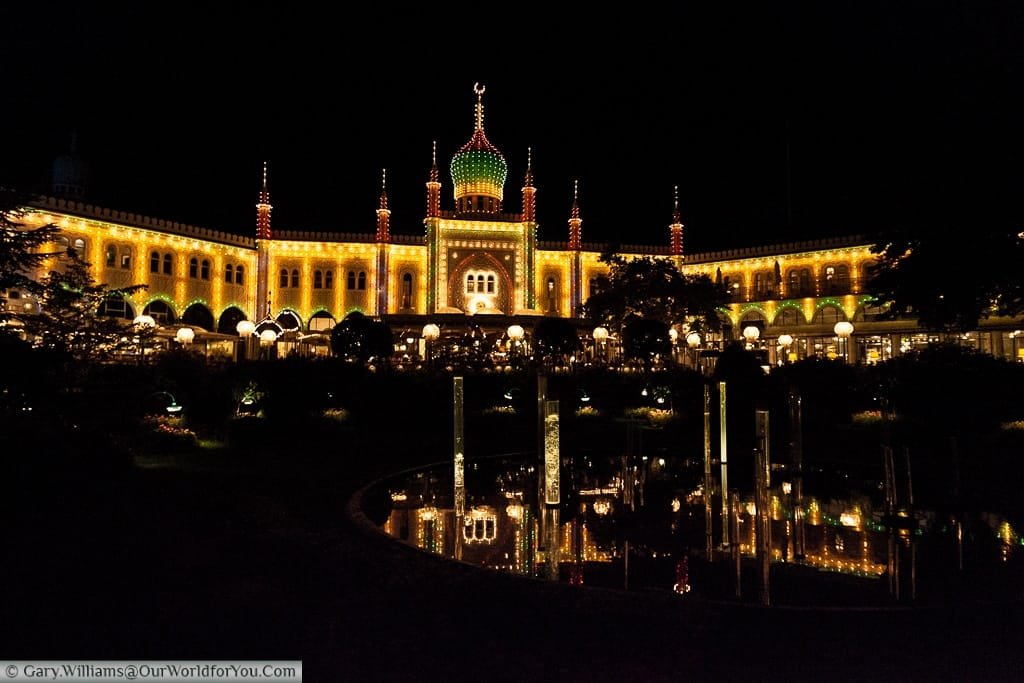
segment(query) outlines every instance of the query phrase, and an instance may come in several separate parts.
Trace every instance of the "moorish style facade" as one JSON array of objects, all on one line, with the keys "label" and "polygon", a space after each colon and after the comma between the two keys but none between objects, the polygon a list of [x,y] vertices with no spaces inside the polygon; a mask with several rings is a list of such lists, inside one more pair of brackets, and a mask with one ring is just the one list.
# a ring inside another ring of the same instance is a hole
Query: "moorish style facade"
[{"label": "moorish style facade", "polygon": [[[447,201],[435,148],[427,179],[422,235],[393,234],[384,177],[376,213],[376,233],[282,231],[273,227],[266,166],[258,198],[255,235],[251,237],[164,221],[82,203],[65,159],[53,185],[62,187],[64,198],[46,197],[33,204],[24,221],[30,228],[53,222],[62,229],[62,244],[77,251],[93,267],[95,279],[114,287],[143,284],[148,286],[128,300],[109,302],[106,313],[131,318],[144,313],[169,330],[185,324],[208,338],[234,337],[240,320],[274,321],[286,341],[319,336],[353,310],[382,319],[418,338],[423,324],[465,325],[467,320],[498,333],[514,322],[527,328],[543,316],[574,317],[608,267],[598,259],[605,245],[584,242],[579,199],[575,196],[564,241],[539,242],[535,193],[529,154],[514,213],[506,210],[507,162],[484,131],[483,87],[476,87],[475,124],[471,137],[450,159],[451,208],[441,208]],[[852,361],[875,362],[935,339],[908,321],[881,321],[864,286],[866,269],[873,258],[868,240],[856,236],[708,253],[687,253],[677,195],[664,246],[622,246],[621,254],[673,259],[685,274],[705,274],[730,288],[733,301],[723,312],[723,334],[700,342],[704,345],[740,337],[751,327],[758,329],[756,343],[769,351],[771,362],[813,355],[840,355]],[[982,329],[964,336],[962,342],[1001,357],[1024,360],[1024,347],[1012,319],[989,319]],[[15,292],[5,292],[7,310],[33,305]],[[835,324],[844,320],[854,324],[852,339],[837,338]],[[688,351],[680,338],[681,355]]]}]

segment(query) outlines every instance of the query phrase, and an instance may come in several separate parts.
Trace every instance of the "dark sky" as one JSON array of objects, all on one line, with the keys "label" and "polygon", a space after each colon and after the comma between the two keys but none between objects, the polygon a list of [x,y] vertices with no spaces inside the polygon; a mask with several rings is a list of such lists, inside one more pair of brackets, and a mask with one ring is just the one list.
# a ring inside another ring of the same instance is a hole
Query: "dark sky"
[{"label": "dark sky", "polygon": [[393,232],[421,234],[431,142],[436,138],[443,175],[443,207],[451,207],[450,156],[472,133],[473,82],[485,83],[486,131],[510,162],[505,209],[518,210],[527,145],[533,147],[542,239],[565,239],[573,178],[580,178],[584,240],[666,243],[674,185],[678,184],[689,251],[865,232],[902,225],[974,231],[985,225],[1024,225],[1024,98],[1024,6],[1019,3],[861,2],[767,3],[754,15],[737,9],[616,7],[613,15],[581,5],[566,19],[551,6],[500,5],[501,16],[424,7],[413,14],[393,3],[366,10],[366,18],[345,15],[345,6],[303,11],[220,3],[211,8],[139,3],[114,10],[45,3],[0,10],[4,125],[0,129],[0,184],[39,190],[53,159],[66,150],[72,129],[92,170],[91,198],[99,204],[236,232],[252,232],[261,163],[269,158],[275,228],[372,232],[382,166],[387,168]]}]

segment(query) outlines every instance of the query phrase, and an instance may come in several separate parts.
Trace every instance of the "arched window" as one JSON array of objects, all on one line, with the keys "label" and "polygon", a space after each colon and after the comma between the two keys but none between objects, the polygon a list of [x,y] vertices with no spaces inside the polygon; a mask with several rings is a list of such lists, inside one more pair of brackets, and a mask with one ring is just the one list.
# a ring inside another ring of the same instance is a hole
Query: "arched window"
[{"label": "arched window", "polygon": [[105,265],[108,267],[113,267],[116,263],[117,251],[115,245],[107,245],[105,252]]},{"label": "arched window", "polygon": [[828,294],[839,294],[848,292],[849,288],[849,270],[848,266],[842,265],[828,266],[825,269],[825,282],[824,291]]},{"label": "arched window", "polygon": [[131,269],[132,254],[132,250],[128,247],[122,247],[120,257],[120,267],[123,269]]},{"label": "arched window", "polygon": [[819,309],[815,316],[814,322],[819,324],[834,325],[835,323],[845,319],[845,317],[842,313],[836,306],[827,305]]},{"label": "arched window", "polygon": [[411,273],[406,272],[402,276],[402,308],[410,308],[412,296],[413,278]]},{"label": "arched window", "polygon": [[360,271],[358,275],[358,290],[366,290],[366,271]]},{"label": "arched window", "polygon": [[201,279],[206,280],[210,280],[210,264],[209,260],[204,259],[201,264]]},{"label": "arched window", "polygon": [[475,293],[475,276],[472,274],[468,274],[466,280],[466,293]]},{"label": "arched window", "polygon": [[299,272],[296,268],[291,271],[291,288],[299,288]]},{"label": "arched window", "polygon": [[283,289],[288,287],[289,280],[288,273],[288,269],[281,269],[279,276],[279,288]]},{"label": "arched window", "polygon": [[487,276],[487,293],[495,293],[495,277],[492,273]]},{"label": "arched window", "polygon": [[333,289],[333,272],[332,268],[324,271],[324,287],[329,290]]},{"label": "arched window", "polygon": [[225,282],[229,284],[233,283],[234,277],[234,270],[232,264],[227,264],[225,268]]},{"label": "arched window", "polygon": [[598,278],[589,278],[589,287],[588,291],[590,296],[594,296],[599,293],[599,289]]},{"label": "arched window", "polygon": [[235,272],[235,284],[240,285],[244,283],[244,265],[237,265]]},{"label": "arched window", "polygon": [[323,285],[323,278],[322,271],[318,269],[314,271],[313,278],[313,289],[322,289]]},{"label": "arched window", "polygon": [[754,279],[755,293],[759,296],[765,296],[769,294],[771,290],[771,286],[770,273],[766,272],[755,273]]},{"label": "arched window", "polygon": [[810,273],[809,269],[794,269],[789,272],[789,296],[809,296],[812,294]]},{"label": "arched window", "polygon": [[172,255],[169,253],[163,255],[163,274],[167,275],[171,275],[173,273],[172,260]]},{"label": "arched window", "polygon": [[553,277],[548,277],[546,282],[548,306],[548,311],[555,311],[555,281]]},{"label": "arched window", "polygon": [[194,279],[197,278],[198,272],[198,259],[193,257],[189,261],[189,277]]},{"label": "arched window", "polygon": [[346,284],[348,290],[354,290],[356,286],[356,276],[354,271],[348,271],[347,276],[347,286]]},{"label": "arched window", "polygon": [[160,264],[161,258],[159,252],[153,251],[150,256],[150,263],[149,268],[151,273],[159,273],[160,268]]}]

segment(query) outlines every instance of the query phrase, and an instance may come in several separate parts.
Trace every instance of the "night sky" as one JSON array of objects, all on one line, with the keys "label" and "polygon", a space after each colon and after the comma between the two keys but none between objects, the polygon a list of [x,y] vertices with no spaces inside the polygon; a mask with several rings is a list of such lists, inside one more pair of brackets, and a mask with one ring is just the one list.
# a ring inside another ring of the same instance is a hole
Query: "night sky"
[{"label": "night sky", "polygon": [[392,4],[367,10],[367,19],[344,16],[345,7],[303,12],[228,6],[198,9],[138,3],[115,10],[46,3],[0,10],[4,124],[0,129],[0,184],[43,191],[53,158],[67,151],[72,130],[77,132],[80,153],[91,165],[90,199],[97,204],[234,232],[252,233],[262,160],[269,160],[275,228],[372,233],[382,167],[387,167],[393,233],[421,234],[431,142],[437,139],[445,209],[452,206],[448,161],[472,133],[474,81],[487,85],[485,129],[509,162],[505,209],[518,212],[527,145],[533,147],[541,239],[564,239],[574,177],[580,180],[584,240],[667,244],[673,185],[678,185],[689,252],[910,226],[966,231],[1024,224],[1024,98],[1024,6],[1019,3],[859,2],[765,4],[757,13],[707,8],[614,13],[561,18],[546,7],[500,4],[501,16],[420,8],[412,15]]}]

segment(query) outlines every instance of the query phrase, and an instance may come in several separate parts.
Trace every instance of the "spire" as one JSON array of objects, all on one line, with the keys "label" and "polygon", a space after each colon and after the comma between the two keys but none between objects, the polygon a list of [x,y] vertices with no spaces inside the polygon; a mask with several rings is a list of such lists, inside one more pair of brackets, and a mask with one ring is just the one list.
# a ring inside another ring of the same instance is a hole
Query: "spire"
[{"label": "spire", "polygon": [[437,165],[437,158],[436,154],[437,148],[437,141],[434,139],[432,147],[432,164],[430,174],[430,182],[439,182],[439,173]]},{"label": "spire", "polygon": [[262,179],[262,185],[257,206],[257,239],[272,239],[271,222],[271,208],[268,186],[268,162],[264,160]]},{"label": "spire", "polygon": [[678,186],[674,186],[674,207],[672,217],[673,222],[670,225],[670,255],[682,257],[683,253],[683,227],[679,207]]},{"label": "spire", "polygon": [[527,166],[524,179],[524,185],[522,189],[523,197],[523,221],[528,222],[536,222],[536,189],[533,185],[532,170],[532,148],[528,148],[528,153]]},{"label": "spire", "polygon": [[582,249],[581,234],[581,229],[582,221],[580,214],[578,196],[578,180],[574,180],[574,192],[571,216],[568,222],[569,226],[569,238],[568,249],[578,251]]},{"label": "spire", "polygon": [[388,208],[388,203],[386,191],[386,169],[382,169],[382,186],[378,209],[377,210],[377,225],[376,242],[390,242],[389,219],[391,212]]},{"label": "spire", "polygon": [[427,191],[427,217],[440,217],[440,190],[441,186],[439,173],[437,165],[437,141],[434,140],[432,150],[432,164],[428,182],[426,183]]},{"label": "spire", "polygon": [[478,83],[474,83],[474,91],[477,96],[477,101],[475,109],[475,130],[483,131],[483,111],[482,96],[486,90],[486,86],[482,86]]}]

